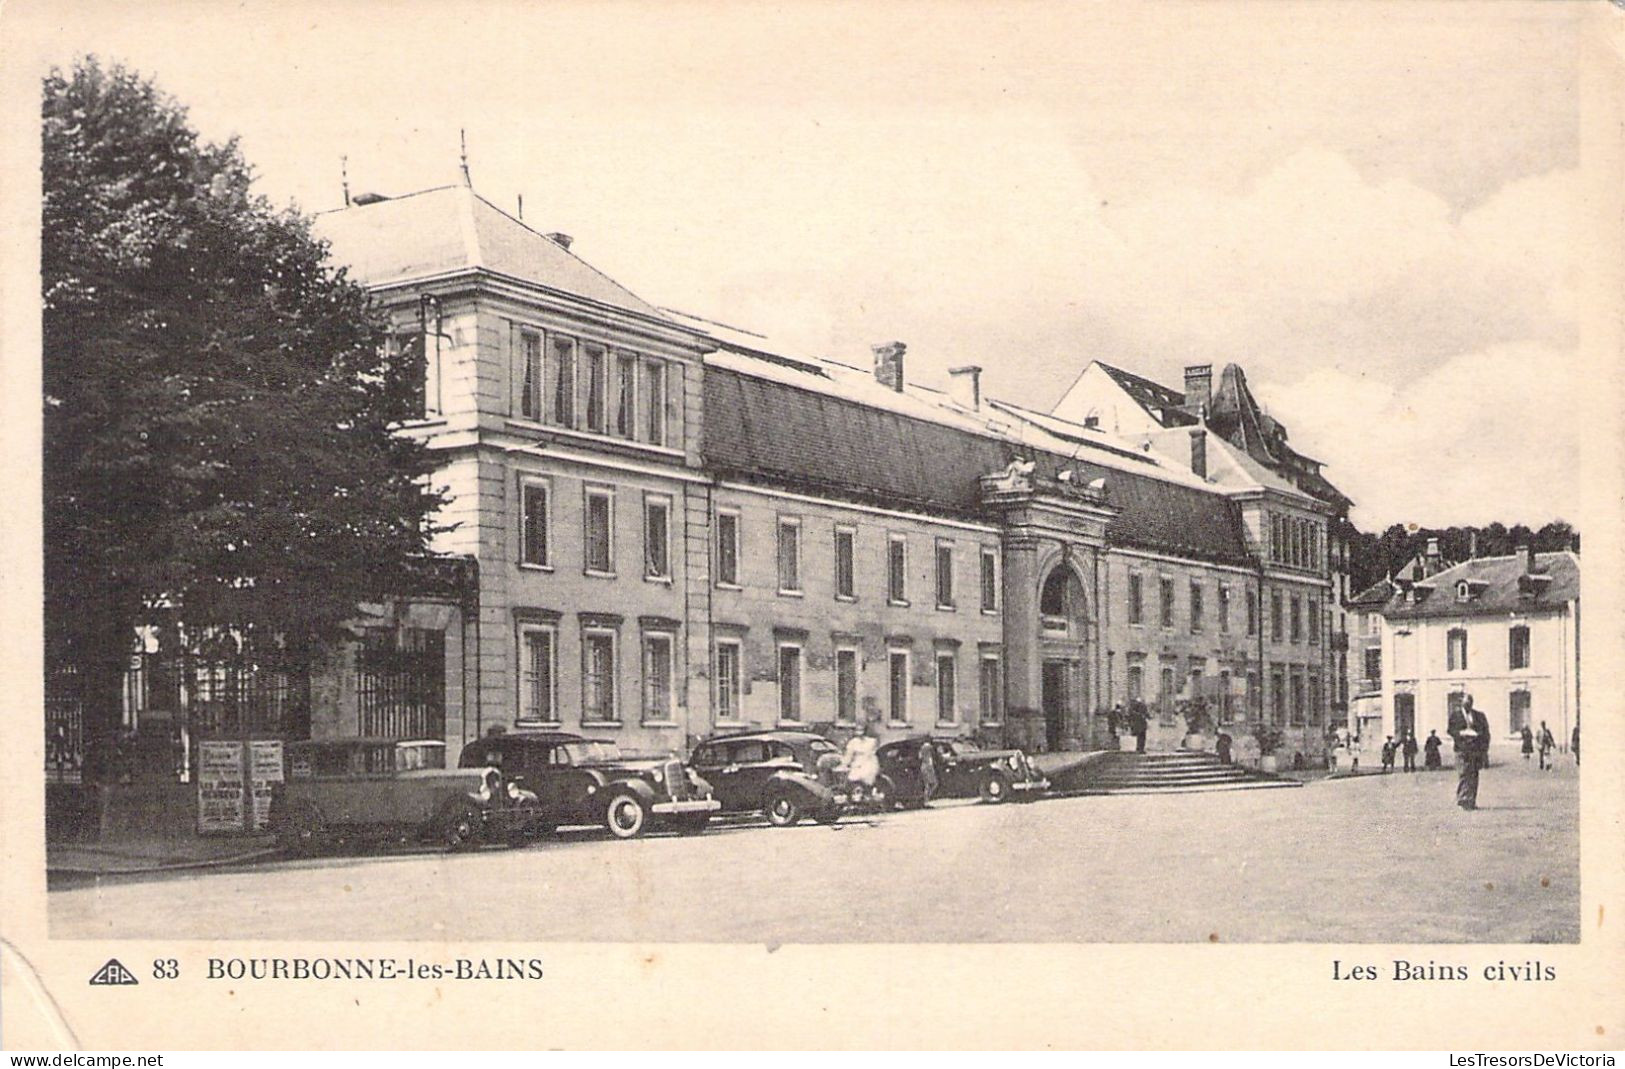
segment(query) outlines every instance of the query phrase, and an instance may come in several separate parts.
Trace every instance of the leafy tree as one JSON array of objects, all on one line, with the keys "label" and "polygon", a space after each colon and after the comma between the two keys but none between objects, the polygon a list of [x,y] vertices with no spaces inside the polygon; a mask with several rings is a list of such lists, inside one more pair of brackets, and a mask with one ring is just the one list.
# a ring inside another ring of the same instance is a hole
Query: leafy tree
[{"label": "leafy tree", "polygon": [[189,633],[272,635],[299,646],[332,634],[359,602],[399,587],[405,569],[425,552],[429,515],[442,501],[425,480],[433,465],[424,446],[391,430],[415,414],[422,355],[390,358],[383,323],[364,290],[331,266],[297,210],[278,210],[251,191],[252,173],[235,142],[206,143],[188,126],[187,111],[134,72],[89,58],[45,78],[43,100],[43,299],[45,622],[49,655],[77,663],[88,679],[87,716],[117,717],[119,678],[137,622],[183,618]]}]

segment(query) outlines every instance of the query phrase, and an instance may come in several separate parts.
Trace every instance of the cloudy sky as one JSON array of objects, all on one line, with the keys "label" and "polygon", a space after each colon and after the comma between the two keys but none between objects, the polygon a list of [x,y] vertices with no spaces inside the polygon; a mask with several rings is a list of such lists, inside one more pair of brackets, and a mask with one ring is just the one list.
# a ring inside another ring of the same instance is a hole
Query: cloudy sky
[{"label": "cloudy sky", "polygon": [[466,128],[475,187],[505,208],[523,193],[528,223],[576,236],[576,251],[650,300],[763,331],[805,349],[862,361],[874,341],[906,340],[912,377],[934,383],[955,363],[982,363],[989,393],[1049,406],[1091,358],[1179,385],[1184,364],[1241,362],[1264,403],[1355,500],[1360,524],[1575,520],[1578,510],[1576,274],[1580,5],[1164,5],[1153,7],[949,3],[720,5],[387,3],[102,5],[90,2],[33,11],[37,61],[48,65],[90,50],[153,74],[212,138],[238,134],[268,196],[319,211],[340,203],[339,157],[347,155],[352,189],[402,193],[453,179],[459,128]]}]

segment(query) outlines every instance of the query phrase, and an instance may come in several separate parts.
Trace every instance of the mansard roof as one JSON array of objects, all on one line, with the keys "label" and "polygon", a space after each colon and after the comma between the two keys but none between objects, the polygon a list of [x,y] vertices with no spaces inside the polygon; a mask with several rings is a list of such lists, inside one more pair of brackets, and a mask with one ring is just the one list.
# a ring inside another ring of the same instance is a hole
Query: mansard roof
[{"label": "mansard roof", "polygon": [[[1407,603],[1403,590],[1395,591],[1382,611],[1386,617],[1402,619],[1496,615],[1554,609],[1579,598],[1579,556],[1571,551],[1536,553],[1526,574],[1520,556],[1476,558],[1451,567],[1413,584],[1421,599]],[[1457,600],[1457,586],[1460,581],[1469,582],[1472,593],[1467,601]]]},{"label": "mansard roof", "polygon": [[661,312],[553,240],[491,204],[467,186],[453,185],[351,206],[316,216],[314,234],[330,242],[332,258],[348,266],[351,279],[372,287],[427,280],[476,269],[642,316],[670,321]]},{"label": "mansard roof", "polygon": [[1158,476],[1158,466],[1149,462],[1144,473],[1106,464],[1107,457],[1084,458],[1033,447],[1017,440],[908,414],[709,361],[705,371],[704,464],[721,478],[967,520],[996,521],[981,505],[978,477],[1003,470],[1014,458],[1032,459],[1039,479],[1054,479],[1062,470],[1076,469],[1084,482],[1105,478],[1107,503],[1120,511],[1105,531],[1108,543],[1193,559],[1244,566],[1250,565],[1238,511],[1221,495]]}]

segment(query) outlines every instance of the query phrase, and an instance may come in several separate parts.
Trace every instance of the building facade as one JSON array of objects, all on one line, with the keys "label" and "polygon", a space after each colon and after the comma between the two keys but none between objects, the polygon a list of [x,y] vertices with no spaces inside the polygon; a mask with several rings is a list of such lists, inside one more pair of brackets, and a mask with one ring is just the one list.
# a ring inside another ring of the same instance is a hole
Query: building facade
[{"label": "building facade", "polygon": [[1574,552],[1533,553],[1526,548],[1513,556],[1473,559],[1416,579],[1400,579],[1382,611],[1381,659],[1387,667],[1383,680],[1381,733],[1399,738],[1411,731],[1421,740],[1432,730],[1444,738],[1451,713],[1470,695],[1476,707],[1486,713],[1493,731],[1492,751],[1514,751],[1526,726],[1537,732],[1544,721],[1561,747],[1567,747],[1580,710],[1579,647],[1579,557]]},{"label": "building facade", "polygon": [[1107,746],[1104,710],[1137,698],[1155,710],[1164,746],[1183,738],[1180,704],[1201,697],[1227,726],[1263,720],[1283,730],[1287,759],[1318,760],[1334,688],[1331,661],[1337,507],[1261,463],[1218,424],[1141,425],[1125,430],[982,398],[978,368],[957,368],[946,392],[910,382],[902,343],[878,344],[863,368],[794,353],[757,335],[648,304],[582,262],[565,235],[537,233],[460,185],[397,198],[370,197],[318,219],[317,233],[391,314],[400,347],[420,346],[425,361],[424,419],[407,426],[443,458],[436,479],[452,493],[437,549],[474,561],[478,592],[460,631],[459,716],[445,720],[449,746],[498,728],[549,726],[615,738],[629,751],[681,750],[709,732],[776,725],[837,729],[874,721],[884,736],[940,731],[1047,750]]}]

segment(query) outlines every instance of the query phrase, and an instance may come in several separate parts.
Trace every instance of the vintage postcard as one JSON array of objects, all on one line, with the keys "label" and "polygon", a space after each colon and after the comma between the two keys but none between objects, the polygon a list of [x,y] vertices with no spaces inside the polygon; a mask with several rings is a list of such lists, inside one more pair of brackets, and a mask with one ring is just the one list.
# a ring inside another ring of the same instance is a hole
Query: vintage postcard
[{"label": "vintage postcard", "polygon": [[0,12],[6,86],[7,618],[0,1041],[9,1049],[1103,1047],[1617,1051],[1625,1028],[1620,586],[1625,15],[1608,3],[735,4],[253,3],[17,3]]}]

